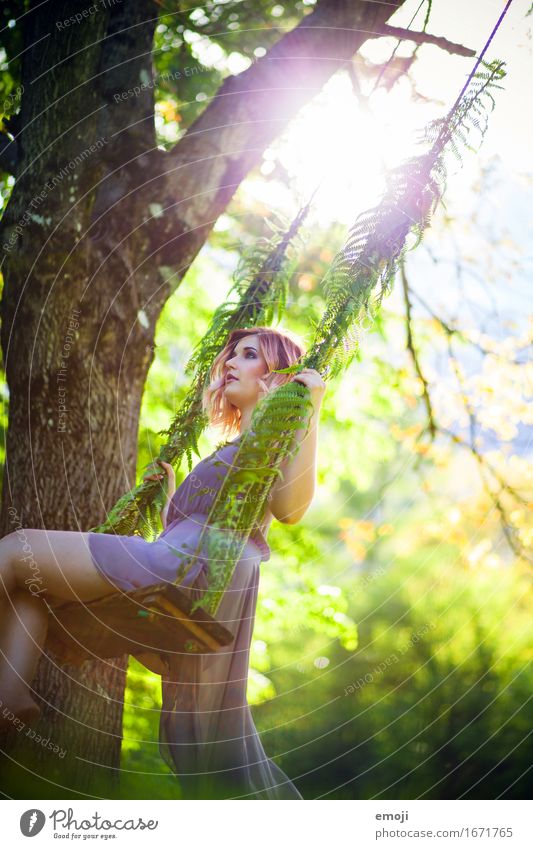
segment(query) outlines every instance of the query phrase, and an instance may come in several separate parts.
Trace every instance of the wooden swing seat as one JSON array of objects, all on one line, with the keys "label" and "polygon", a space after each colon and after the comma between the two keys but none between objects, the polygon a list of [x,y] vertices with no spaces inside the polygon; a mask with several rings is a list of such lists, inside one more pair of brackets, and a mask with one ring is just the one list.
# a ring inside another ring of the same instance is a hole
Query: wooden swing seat
[{"label": "wooden swing seat", "polygon": [[87,660],[115,658],[125,653],[134,654],[148,652],[163,653],[213,653],[232,642],[235,636],[200,607],[191,614],[192,600],[175,585],[167,582],[137,589],[123,594],[113,593],[87,603],[70,602],[50,607],[47,645],[60,662],[79,666]]}]

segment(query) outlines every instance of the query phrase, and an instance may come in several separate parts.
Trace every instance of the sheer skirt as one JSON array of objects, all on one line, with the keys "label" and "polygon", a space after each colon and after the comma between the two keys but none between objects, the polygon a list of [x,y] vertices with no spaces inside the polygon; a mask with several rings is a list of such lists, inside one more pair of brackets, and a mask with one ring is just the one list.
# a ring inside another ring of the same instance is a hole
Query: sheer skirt
[{"label": "sheer skirt", "polygon": [[[235,568],[232,580],[221,601],[216,618],[235,635],[233,642],[216,653],[200,655],[175,654],[166,658],[170,672],[162,677],[162,708],[160,722],[160,752],[164,760],[178,776],[184,798],[195,799],[247,798],[254,799],[299,799],[303,798],[285,773],[266,755],[246,700],[250,648],[256,611],[260,571],[261,551],[249,540]],[[181,586],[195,600],[207,586],[205,564],[190,577],[190,587]]]}]

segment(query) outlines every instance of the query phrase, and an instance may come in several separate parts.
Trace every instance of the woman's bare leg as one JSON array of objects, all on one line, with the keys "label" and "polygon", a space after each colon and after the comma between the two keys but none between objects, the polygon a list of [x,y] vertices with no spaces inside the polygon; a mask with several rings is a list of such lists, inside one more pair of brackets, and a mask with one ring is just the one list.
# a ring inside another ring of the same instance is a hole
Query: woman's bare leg
[{"label": "woman's bare leg", "polygon": [[2,703],[2,713],[0,719],[0,727],[10,726],[13,720],[9,714],[14,713],[18,718],[27,723],[36,718],[41,711],[31,697],[29,689],[35,673],[40,653],[46,637],[48,612],[44,601],[25,590],[16,590],[11,597],[11,608],[8,601],[4,606],[6,610],[6,617],[2,624],[0,647],[0,691]]},{"label": "woman's bare leg", "polygon": [[11,713],[27,723],[41,712],[29,693],[31,684],[46,638],[48,620],[48,609],[45,598],[86,601],[117,591],[115,587],[102,576],[92,561],[86,534],[77,532],[49,531],[30,529],[21,529],[0,540],[0,699],[1,703],[0,727],[9,727],[13,720],[9,718]]}]

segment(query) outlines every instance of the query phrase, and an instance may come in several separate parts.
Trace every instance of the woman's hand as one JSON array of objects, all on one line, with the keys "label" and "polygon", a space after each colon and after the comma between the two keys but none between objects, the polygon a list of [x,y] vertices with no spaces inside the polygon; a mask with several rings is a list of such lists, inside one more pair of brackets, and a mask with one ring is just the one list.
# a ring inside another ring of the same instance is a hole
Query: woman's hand
[{"label": "woman's hand", "polygon": [[316,413],[320,408],[326,388],[326,385],[318,371],[312,368],[305,368],[293,375],[293,380],[299,381],[309,388],[310,398]]},{"label": "woman's hand", "polygon": [[176,490],[175,474],[172,465],[158,459],[154,462],[165,470],[165,473],[148,473],[143,479],[143,481],[159,481],[164,478],[166,472],[167,482],[167,498],[166,503],[160,514],[161,522],[164,530],[166,527],[166,522],[169,505]]},{"label": "woman's hand", "polygon": [[143,479],[143,481],[151,480],[152,481],[157,481],[163,479],[166,472],[167,482],[167,491],[170,496],[173,494],[176,488],[175,479],[175,473],[172,465],[158,459],[154,463],[164,468],[165,472],[158,472],[147,474]]}]

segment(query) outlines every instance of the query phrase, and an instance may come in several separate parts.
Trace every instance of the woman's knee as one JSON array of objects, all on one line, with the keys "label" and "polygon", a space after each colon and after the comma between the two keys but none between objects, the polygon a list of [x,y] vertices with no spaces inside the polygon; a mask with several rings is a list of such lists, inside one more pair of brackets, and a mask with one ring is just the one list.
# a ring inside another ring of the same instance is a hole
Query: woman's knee
[{"label": "woman's knee", "polygon": [[0,570],[1,584],[0,589],[10,594],[16,590],[17,584],[15,565],[20,549],[20,541],[18,536],[18,532],[11,532],[0,540]]},{"label": "woman's knee", "polygon": [[38,565],[35,559],[32,538],[37,534],[43,534],[41,530],[20,528],[0,540],[0,563],[4,572],[7,576],[10,585],[8,591],[12,592],[18,587],[37,595],[43,592]]}]

